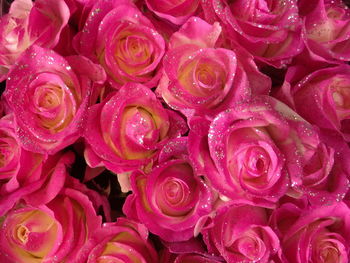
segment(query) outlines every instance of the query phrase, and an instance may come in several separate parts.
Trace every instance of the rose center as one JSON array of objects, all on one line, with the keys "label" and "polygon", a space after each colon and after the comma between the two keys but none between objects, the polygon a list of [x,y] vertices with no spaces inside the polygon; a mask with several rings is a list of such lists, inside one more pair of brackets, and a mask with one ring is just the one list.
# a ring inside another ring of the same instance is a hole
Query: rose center
[{"label": "rose center", "polygon": [[243,237],[245,238],[241,238],[238,242],[238,248],[241,253],[247,257],[252,259],[256,258],[256,257],[258,253],[258,247],[254,239],[250,237]]},{"label": "rose center", "polygon": [[196,72],[196,76],[199,83],[201,87],[206,88],[212,88],[212,87],[215,83],[215,75],[211,72],[210,72],[206,66],[202,66],[197,69]]},{"label": "rose center", "polygon": [[248,259],[255,262],[255,261],[260,259],[264,254],[266,250],[264,243],[253,229],[246,231],[240,238],[236,239],[228,249],[233,252],[242,255]]},{"label": "rose center", "polygon": [[344,258],[347,254],[347,250],[345,246],[344,241],[341,236],[338,236],[338,234],[330,232],[326,227],[320,231],[311,244],[312,252],[311,256],[313,261],[316,262],[328,263],[335,262],[343,262],[348,261]]},{"label": "rose center", "polygon": [[339,253],[338,250],[334,247],[330,246],[322,250],[320,254],[321,262],[327,263],[336,262],[340,262],[338,261],[339,257]]},{"label": "rose center", "polygon": [[39,109],[50,110],[55,108],[61,104],[61,102],[63,94],[61,87],[55,86],[42,86],[35,90],[36,104]]},{"label": "rose center", "polygon": [[[191,64],[182,70],[180,81],[182,80],[182,78],[188,74],[189,79],[185,86],[188,87],[188,91],[195,96],[202,97],[206,97],[221,93],[225,83],[226,77],[225,72],[220,65],[211,59],[207,58],[200,58],[198,62],[194,65]],[[195,68],[191,69],[192,65]],[[191,83],[193,85],[187,85]]]},{"label": "rose center", "polygon": [[127,49],[129,52],[130,58],[144,60],[150,57],[148,46],[146,42],[145,44],[145,40],[142,39],[129,36],[126,41]]},{"label": "rose center", "polygon": [[51,108],[57,106],[57,104],[58,104],[56,99],[55,98],[52,93],[48,93],[50,94],[45,94],[45,95],[42,101],[41,102],[40,106],[47,108]]},{"label": "rose center", "polygon": [[193,207],[196,203],[198,196],[198,192],[197,183],[193,176],[193,171],[191,167],[186,163],[179,163],[170,166],[161,172],[161,174],[158,179],[155,183],[155,189],[154,193],[156,202],[159,207],[163,213],[169,216],[183,216],[193,209]]},{"label": "rose center", "polygon": [[266,152],[262,149],[258,147],[255,147],[248,150],[245,155],[245,161],[244,165],[247,170],[247,176],[254,177],[258,177],[266,173],[268,169],[269,165],[269,160],[267,156],[266,157]]},{"label": "rose center", "polygon": [[142,108],[136,108],[136,107],[130,110],[133,111],[133,115],[129,119],[126,126],[126,133],[130,139],[137,143],[142,145],[146,143],[150,143],[152,144],[156,143],[159,139],[159,132],[157,128],[156,124],[151,114],[146,110]]},{"label": "rose center", "polygon": [[132,33],[126,30],[121,32],[117,38],[115,43],[115,47],[114,54],[116,61],[121,69],[127,73],[132,74],[141,70],[153,63],[154,59],[154,48],[149,39],[141,35],[138,35],[136,31]]},{"label": "rose center", "polygon": [[343,107],[344,105],[344,100],[342,95],[338,92],[335,92],[332,94],[333,98],[334,101],[338,107]]},{"label": "rose center", "polygon": [[261,171],[263,171],[265,166],[265,164],[264,159],[263,161],[260,157],[256,162],[256,170]]},{"label": "rose center", "polygon": [[184,197],[184,193],[189,191],[188,186],[184,184],[185,183],[179,181],[175,178],[170,178],[164,183],[163,187],[163,191],[168,202],[173,205],[183,201]]},{"label": "rose center", "polygon": [[17,228],[16,235],[17,239],[23,244],[26,244],[28,240],[29,233],[30,233],[29,229],[25,226],[23,225],[19,225]]},{"label": "rose center", "polygon": [[350,88],[349,86],[345,86],[339,83],[336,83],[332,85],[332,96],[333,100],[336,105],[337,108],[345,110],[349,108],[350,108],[350,101],[349,103],[350,95]]}]

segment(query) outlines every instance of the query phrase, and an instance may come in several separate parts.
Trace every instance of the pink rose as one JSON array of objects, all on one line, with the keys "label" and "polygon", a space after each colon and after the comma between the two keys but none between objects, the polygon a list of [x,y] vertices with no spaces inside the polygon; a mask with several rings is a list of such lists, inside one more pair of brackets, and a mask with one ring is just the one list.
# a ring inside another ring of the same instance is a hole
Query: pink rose
[{"label": "pink rose", "polygon": [[7,120],[4,118],[0,120],[4,126],[1,131],[5,133],[0,138],[2,142],[0,147],[1,152],[5,154],[4,165],[1,169],[0,198],[0,216],[7,212],[21,198],[25,200],[27,204],[36,206],[51,201],[61,190],[65,182],[67,173],[67,168],[74,162],[75,158],[73,152],[60,153],[47,157],[43,155],[26,151],[15,144],[16,137],[12,137],[11,129],[6,130],[6,124],[10,124],[11,122],[6,123]]},{"label": "pink rose", "polygon": [[4,96],[15,116],[17,134],[24,149],[36,152],[52,154],[73,143],[82,134],[85,123],[85,118],[94,81],[99,83],[103,83],[105,76],[104,70],[82,56],[72,56],[65,59],[52,51],[35,46],[33,46],[26,51],[17,64],[10,72]]},{"label": "pink rose", "polygon": [[224,27],[227,32],[228,39],[233,42],[233,46],[237,45],[243,47],[253,55],[256,59],[273,66],[279,68],[290,62],[295,55],[301,52],[303,45],[301,37],[301,21],[298,14],[297,0],[290,0],[286,1],[274,0],[269,1],[263,0],[237,0],[233,1],[221,0],[211,0],[209,1],[203,1],[203,10],[208,21],[214,21],[218,20],[222,22]]},{"label": "pink rose", "polygon": [[18,186],[11,187],[6,185],[11,181],[11,178],[15,178],[20,170],[21,166],[26,166],[32,164],[36,159],[40,163],[45,157],[41,155],[28,152],[20,147],[19,141],[15,133],[15,125],[13,119],[13,115],[8,115],[0,119],[0,173],[1,187],[0,193],[3,195],[5,191],[14,190],[10,188],[17,188]]},{"label": "pink rose", "polygon": [[201,217],[210,213],[212,200],[211,191],[202,179],[196,175],[188,159],[187,144],[187,138],[179,138],[171,141],[164,147],[160,154],[159,161],[159,165],[152,170],[148,175],[141,172],[134,172],[131,176],[131,183],[133,194],[128,196],[124,205],[123,210],[126,215],[131,218],[136,219],[145,224],[150,231],[163,239],[163,240],[172,242],[189,240],[194,234],[194,229],[197,222]]},{"label": "pink rose", "polygon": [[301,11],[305,10],[304,13],[304,20],[305,42],[308,49],[316,59],[333,63],[339,63],[343,61],[350,61],[350,27],[349,29],[350,21],[350,11],[343,1],[339,0],[305,0],[299,2]]},{"label": "pink rose", "polygon": [[170,1],[164,0],[160,1],[154,0],[145,0],[146,4],[148,8],[152,11],[158,16],[173,23],[173,24],[180,25],[184,23],[190,17],[195,13],[198,8],[200,0],[182,0]]},{"label": "pink rose", "polygon": [[[298,64],[288,70],[282,87],[276,94],[277,97],[286,103],[299,114],[308,121],[320,127],[320,137],[323,142],[318,147],[318,149],[309,160],[310,164],[306,165],[304,169],[303,184],[304,189],[308,194],[310,202],[314,204],[325,203],[330,203],[342,199],[348,190],[348,181],[350,172],[349,167],[349,149],[344,140],[349,141],[349,134],[347,124],[347,83],[350,84],[348,75],[350,67],[347,65],[343,65],[321,69],[317,69],[309,75],[303,74],[305,67]],[[300,79],[299,83],[294,80]]]},{"label": "pink rose", "polygon": [[314,262],[332,262],[347,263],[349,258],[350,228],[350,212],[349,207],[342,202],[330,206],[326,206],[310,209],[302,209],[293,204],[289,203],[283,205],[275,211],[272,217],[272,222],[278,232],[281,236],[281,245],[285,259],[283,262],[295,263]]},{"label": "pink rose", "polygon": [[[25,263],[30,262],[73,262],[77,254],[91,236],[94,231],[101,227],[101,218],[96,215],[96,211],[92,201],[89,197],[78,189],[85,187],[76,181],[75,187],[66,186],[51,200],[45,204],[35,205],[30,205],[25,202],[20,202],[2,218],[0,225],[0,262],[21,262]],[[77,180],[70,177],[70,181]],[[33,200],[41,202],[37,198]]]},{"label": "pink rose", "polygon": [[233,203],[217,210],[217,213],[210,226],[202,231],[204,240],[208,247],[209,253],[219,253],[228,262],[256,262],[267,263],[274,262],[273,259],[278,257],[281,252],[279,239],[274,231],[268,225],[268,213],[266,209],[247,203]]},{"label": "pink rose", "polygon": [[158,87],[157,91],[172,108],[179,110],[187,116],[198,115],[207,115],[212,116],[231,106],[236,102],[248,99],[253,95],[258,94],[268,94],[271,83],[270,79],[266,76],[259,72],[252,58],[244,52],[239,50],[234,51],[222,48],[214,48],[219,42],[219,37],[221,33],[221,26],[217,23],[211,25],[197,17],[192,17],[170,38],[169,50],[164,58],[163,63],[164,68],[162,78]]},{"label": "pink rose", "polygon": [[108,262],[133,262],[158,263],[158,255],[148,238],[148,230],[143,225],[124,218],[118,218],[116,222],[112,223],[105,223],[102,228],[95,231],[82,249],[81,249],[75,262],[80,263],[84,263],[107,262],[104,260],[109,260]]},{"label": "pink rose", "polygon": [[106,71],[113,86],[117,88],[128,82],[133,82],[142,83],[150,88],[157,84],[159,77],[157,73],[159,63],[164,55],[165,43],[163,39],[155,30],[153,26],[147,18],[129,1],[123,1],[101,0],[96,3],[93,8],[82,31],[78,35],[75,42],[78,52],[100,63]]},{"label": "pink rose", "polygon": [[187,131],[187,127],[183,119],[176,113],[172,111],[164,109],[161,103],[152,91],[141,84],[129,83],[124,86],[117,92],[110,94],[110,96],[102,102],[91,107],[87,125],[84,137],[88,143],[85,150],[85,159],[90,167],[104,166],[108,169],[116,173],[120,173],[130,171],[150,165],[157,156],[159,151],[168,139],[179,136]]},{"label": "pink rose", "polygon": [[62,30],[68,22],[70,11],[64,0],[36,0],[34,3],[30,0],[15,0],[11,5],[9,13],[1,17],[0,24],[0,81],[4,80],[10,68],[21,54],[30,46],[33,44],[48,48],[52,48],[58,43],[60,34]]},{"label": "pink rose", "polygon": [[349,149],[339,149],[336,151],[332,148],[327,146],[323,143],[320,143],[317,149],[312,149],[315,151],[303,168],[302,184],[299,188],[307,197],[309,202],[313,205],[323,205],[341,201],[345,196],[349,189],[350,167],[350,153]]},{"label": "pink rose", "polygon": [[[300,82],[291,84],[293,80],[293,76],[287,75],[285,82],[278,96],[296,110],[300,115],[311,123],[315,124],[327,133],[332,132],[338,133],[342,138],[348,142],[350,141],[350,102],[349,104],[350,94],[348,87],[350,84],[350,65],[338,65],[340,66],[326,68],[317,70],[303,78]],[[300,67],[296,66],[297,71]]]},{"label": "pink rose", "polygon": [[[303,168],[309,162],[309,158],[316,152],[320,142],[318,136],[313,127],[284,104],[270,97],[262,96],[245,103],[239,103],[234,107],[219,114],[212,122],[208,130],[208,123],[201,118],[195,118],[190,122],[189,149],[191,158],[194,162],[199,173],[208,177],[214,187],[225,197],[231,199],[244,198],[258,203],[262,202],[266,205],[271,205],[286,193],[294,195],[291,190],[302,184]],[[289,186],[293,188],[288,191]]]}]

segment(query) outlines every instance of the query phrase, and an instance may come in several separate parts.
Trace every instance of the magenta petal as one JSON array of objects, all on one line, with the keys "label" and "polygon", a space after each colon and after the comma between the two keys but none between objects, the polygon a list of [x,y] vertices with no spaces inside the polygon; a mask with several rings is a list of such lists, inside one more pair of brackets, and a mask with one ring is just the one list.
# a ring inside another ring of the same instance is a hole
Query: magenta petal
[{"label": "magenta petal", "polygon": [[191,17],[180,29],[180,30],[173,34],[170,41],[170,48],[174,48],[178,47],[182,45],[190,44],[194,43],[200,47],[205,48],[210,48],[214,47],[219,36],[221,32],[221,28],[219,24],[215,22],[212,26],[200,18],[198,17]]},{"label": "magenta petal", "polygon": [[46,1],[39,0],[34,3],[33,7],[29,16],[29,20],[28,29],[30,37],[35,44],[45,47],[53,47],[58,41],[61,30],[65,27],[68,21],[70,15],[70,11],[64,0],[57,0],[59,1],[52,0]]}]

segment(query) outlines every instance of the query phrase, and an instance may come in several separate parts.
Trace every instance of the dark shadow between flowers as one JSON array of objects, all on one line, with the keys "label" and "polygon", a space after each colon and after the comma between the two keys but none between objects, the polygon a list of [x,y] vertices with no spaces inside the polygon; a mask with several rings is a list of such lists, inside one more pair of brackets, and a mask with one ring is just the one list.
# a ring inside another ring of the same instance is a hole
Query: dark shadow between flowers
[{"label": "dark shadow between flowers", "polygon": [[[83,156],[78,149],[81,147],[80,142],[77,142],[76,145],[71,146],[66,149],[75,153],[76,159],[74,163],[71,168],[70,174],[81,182],[83,182],[88,188],[93,190],[103,195],[107,198],[109,203],[111,207],[111,216],[113,221],[118,217],[123,216],[122,212],[122,207],[124,203],[126,198],[129,193],[124,193],[122,192],[115,174],[107,170],[107,169],[91,180],[84,182],[84,177],[87,165]],[[105,214],[104,216],[102,206],[97,213],[102,216],[104,222],[106,221]]]}]

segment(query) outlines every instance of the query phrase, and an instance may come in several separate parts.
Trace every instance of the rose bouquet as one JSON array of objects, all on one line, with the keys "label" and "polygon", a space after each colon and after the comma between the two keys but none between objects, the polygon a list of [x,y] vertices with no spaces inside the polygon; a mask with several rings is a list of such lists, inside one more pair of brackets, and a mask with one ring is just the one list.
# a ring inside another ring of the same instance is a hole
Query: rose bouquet
[{"label": "rose bouquet", "polygon": [[348,1],[333,0],[31,0],[1,1],[0,38],[0,263],[117,263],[121,262],[150,263],[252,263],[348,263],[350,259],[350,54],[350,11]]}]

